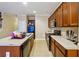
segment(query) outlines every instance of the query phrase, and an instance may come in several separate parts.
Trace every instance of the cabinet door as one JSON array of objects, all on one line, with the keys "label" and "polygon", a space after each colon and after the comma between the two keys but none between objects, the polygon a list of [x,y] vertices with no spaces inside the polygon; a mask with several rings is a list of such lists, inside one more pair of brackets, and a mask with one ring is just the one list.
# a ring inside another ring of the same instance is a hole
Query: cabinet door
[{"label": "cabinet door", "polygon": [[69,8],[70,10],[69,3],[66,2],[62,4],[62,12],[63,14],[62,19],[63,17],[62,21],[64,22],[62,22],[63,26],[69,26],[70,13],[68,12],[70,12]]},{"label": "cabinet door", "polygon": [[54,39],[51,39],[51,51],[53,55],[54,57],[55,55],[55,50]]},{"label": "cabinet door", "polygon": [[78,20],[78,3],[77,2],[73,2],[71,3],[70,4],[70,26],[78,26],[78,22],[77,24]]},{"label": "cabinet door", "polygon": [[79,56],[79,49],[78,51],[78,58]]},{"label": "cabinet door", "polygon": [[50,29],[50,18],[48,18],[48,26]]},{"label": "cabinet door", "polygon": [[67,57],[77,57],[79,55],[77,53],[79,52],[76,50],[67,50]]},{"label": "cabinet door", "polygon": [[51,49],[53,56],[54,54],[54,44],[55,43],[51,42]]},{"label": "cabinet door", "polygon": [[65,57],[57,47],[56,48],[56,57]]},{"label": "cabinet door", "polygon": [[54,19],[55,19],[55,15],[54,12],[52,16],[53,18]]},{"label": "cabinet door", "polygon": [[61,27],[62,25],[62,4],[58,9],[58,26]]},{"label": "cabinet door", "polygon": [[56,22],[56,26],[59,27],[59,21],[58,14],[58,10],[56,10],[55,15]]}]

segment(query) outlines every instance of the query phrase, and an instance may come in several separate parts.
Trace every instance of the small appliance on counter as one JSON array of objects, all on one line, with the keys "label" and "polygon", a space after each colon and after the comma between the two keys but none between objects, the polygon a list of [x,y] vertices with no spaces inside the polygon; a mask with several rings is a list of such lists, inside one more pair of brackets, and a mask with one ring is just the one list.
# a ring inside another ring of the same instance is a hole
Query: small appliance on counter
[{"label": "small appliance on counter", "polygon": [[61,37],[61,30],[54,30],[54,35],[60,35]]}]

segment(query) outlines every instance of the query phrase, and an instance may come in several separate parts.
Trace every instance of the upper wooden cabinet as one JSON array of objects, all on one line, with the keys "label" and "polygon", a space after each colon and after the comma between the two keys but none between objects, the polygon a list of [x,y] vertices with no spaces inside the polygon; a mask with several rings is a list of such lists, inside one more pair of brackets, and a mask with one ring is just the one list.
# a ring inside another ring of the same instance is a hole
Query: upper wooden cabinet
[{"label": "upper wooden cabinet", "polygon": [[62,4],[62,22],[63,20],[62,25],[65,26],[69,26],[70,13],[70,11],[69,6],[70,8],[69,3],[66,3],[66,2]]},{"label": "upper wooden cabinet", "polygon": [[[48,18],[51,18],[52,17],[52,19],[56,19],[56,23],[57,27],[69,27],[76,26],[77,28],[78,24],[78,3],[76,2],[63,2],[56,10],[51,16],[51,17]],[[51,20],[50,19],[50,21],[51,21]],[[49,21],[49,23],[50,23],[50,22]]]},{"label": "upper wooden cabinet", "polygon": [[58,9],[58,21],[57,22],[59,27],[63,26],[62,25],[62,4]]},{"label": "upper wooden cabinet", "polygon": [[55,19],[54,17],[55,20],[56,18],[56,26],[58,26],[58,11],[57,9],[55,13],[54,14]]},{"label": "upper wooden cabinet", "polygon": [[77,24],[78,20],[78,3],[74,2],[73,2],[71,3],[70,4],[70,26],[78,26],[78,22]]},{"label": "upper wooden cabinet", "polygon": [[50,29],[51,25],[50,27],[51,24],[50,23],[51,19],[49,17],[48,20],[48,26]]}]

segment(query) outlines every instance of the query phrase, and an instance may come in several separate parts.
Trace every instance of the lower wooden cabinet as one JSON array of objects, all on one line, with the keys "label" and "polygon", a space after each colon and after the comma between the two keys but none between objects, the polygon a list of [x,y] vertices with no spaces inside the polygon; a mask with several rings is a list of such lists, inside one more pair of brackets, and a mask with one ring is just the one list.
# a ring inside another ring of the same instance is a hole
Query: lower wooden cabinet
[{"label": "lower wooden cabinet", "polygon": [[55,55],[56,53],[56,57],[65,57],[63,53],[56,47],[55,50],[56,50]]},{"label": "lower wooden cabinet", "polygon": [[11,53],[8,55],[11,57],[28,57],[29,56],[33,46],[34,40],[34,38],[32,36],[30,37],[20,46],[0,46],[0,57],[6,57],[6,52],[7,52]]},{"label": "lower wooden cabinet", "polygon": [[51,51],[53,55],[53,56],[58,57],[78,57],[79,55],[79,51],[77,50],[69,50],[65,48],[55,40],[51,37]]},{"label": "lower wooden cabinet", "polygon": [[67,56],[72,57],[78,57],[78,53],[77,55],[78,51],[76,50],[67,50],[66,53],[67,51]]},{"label": "lower wooden cabinet", "polygon": [[15,46],[0,46],[0,57],[6,57],[7,52],[9,52],[9,53],[8,57],[10,54],[10,57],[17,57],[22,56],[22,52],[20,48],[21,47]]},{"label": "lower wooden cabinet", "polygon": [[79,56],[79,49],[78,51],[78,58]]},{"label": "lower wooden cabinet", "polygon": [[51,41],[51,51],[53,55],[54,56],[55,56],[55,52],[54,47],[55,49],[54,41]]}]

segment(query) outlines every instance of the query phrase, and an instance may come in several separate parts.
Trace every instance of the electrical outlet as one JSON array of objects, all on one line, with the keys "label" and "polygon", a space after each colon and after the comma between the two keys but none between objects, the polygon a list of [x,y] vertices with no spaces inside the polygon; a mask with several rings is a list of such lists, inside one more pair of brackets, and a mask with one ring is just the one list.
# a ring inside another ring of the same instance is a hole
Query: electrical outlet
[{"label": "electrical outlet", "polygon": [[6,51],[6,57],[10,57],[10,52],[8,51]]}]

